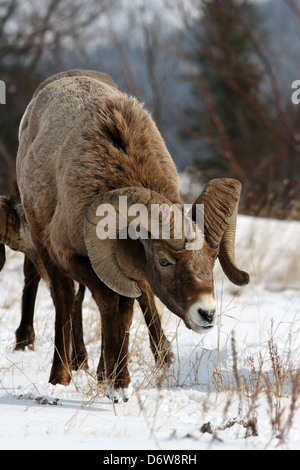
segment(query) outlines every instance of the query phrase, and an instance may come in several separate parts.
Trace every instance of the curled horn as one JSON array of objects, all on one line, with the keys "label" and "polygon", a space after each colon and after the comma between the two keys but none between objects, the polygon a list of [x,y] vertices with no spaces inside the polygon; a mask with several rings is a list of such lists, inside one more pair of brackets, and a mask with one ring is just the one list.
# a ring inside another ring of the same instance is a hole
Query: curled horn
[{"label": "curled horn", "polygon": [[[139,221],[142,226],[140,229],[144,229],[150,232],[151,228],[150,220],[151,204],[164,204],[171,205],[170,201],[163,196],[146,188],[134,187],[113,190],[105,194],[94,203],[89,209],[85,219],[85,242],[90,260],[93,268],[100,279],[110,288],[121,295],[136,298],[142,294],[136,283],[125,275],[119,265],[117,258],[118,242],[119,232],[124,225],[122,223],[124,216],[119,209],[119,196],[127,196],[127,209],[134,204],[141,204],[147,208],[147,220],[140,219]],[[116,229],[116,238],[110,237],[103,239],[99,239],[96,232],[96,228],[99,221],[99,215],[97,215],[97,208],[104,204],[109,204],[113,206],[116,211],[117,218]],[[175,233],[175,228],[171,226],[170,229],[171,238],[164,241],[175,250],[182,250],[185,246],[185,238],[183,234],[180,238],[171,235]],[[126,213],[126,230],[133,218]],[[160,238],[157,233],[155,238]],[[160,229],[163,222],[161,220],[160,225]]]},{"label": "curled horn", "polygon": [[242,186],[240,182],[234,179],[226,178],[212,179],[206,186],[203,191],[193,204],[192,213],[193,219],[195,220],[197,205],[204,204],[204,233],[206,241],[211,247],[219,250],[218,257],[223,270],[230,281],[237,285],[245,285],[249,283],[249,274],[238,269],[235,262],[235,239],[238,205]]}]

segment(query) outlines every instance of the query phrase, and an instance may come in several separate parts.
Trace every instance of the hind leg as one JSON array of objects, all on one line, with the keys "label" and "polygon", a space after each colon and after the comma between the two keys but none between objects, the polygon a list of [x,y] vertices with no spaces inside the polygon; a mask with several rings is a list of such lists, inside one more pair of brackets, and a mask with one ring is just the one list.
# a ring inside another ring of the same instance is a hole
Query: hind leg
[{"label": "hind leg", "polygon": [[88,355],[85,346],[83,338],[82,311],[82,306],[84,298],[85,292],[85,286],[81,284],[76,294],[75,299],[72,317],[72,370],[88,370]]},{"label": "hind leg", "polygon": [[62,273],[58,267],[53,263],[46,248],[37,242],[36,246],[48,275],[51,295],[55,309],[55,327],[54,354],[49,383],[67,385],[70,383],[72,371],[71,354],[71,340],[72,318],[75,299],[74,281],[69,277]]},{"label": "hind leg", "polygon": [[55,320],[55,346],[53,362],[49,382],[53,384],[59,384],[66,385],[70,383],[72,365],[70,356],[71,344],[71,335],[72,313],[75,299],[74,284],[72,280],[65,276],[55,267],[50,274],[50,289],[56,313]]},{"label": "hind leg", "polygon": [[22,298],[21,320],[19,326],[15,333],[16,341],[15,350],[23,350],[27,347],[32,350],[34,350],[34,342],[35,336],[33,324],[35,303],[38,286],[41,278],[34,265],[29,258],[25,256],[23,268],[25,285],[24,286]]},{"label": "hind leg", "polygon": [[132,320],[134,299],[121,296],[108,290],[105,285],[100,294],[95,296],[95,300],[99,308],[101,315],[102,337],[102,345],[101,357],[97,371],[98,380],[103,380],[103,374],[105,377],[105,382],[107,386],[109,395],[113,401],[117,402],[120,394],[126,402],[131,392],[130,381],[131,383],[130,375],[128,369],[128,358],[129,332]]}]

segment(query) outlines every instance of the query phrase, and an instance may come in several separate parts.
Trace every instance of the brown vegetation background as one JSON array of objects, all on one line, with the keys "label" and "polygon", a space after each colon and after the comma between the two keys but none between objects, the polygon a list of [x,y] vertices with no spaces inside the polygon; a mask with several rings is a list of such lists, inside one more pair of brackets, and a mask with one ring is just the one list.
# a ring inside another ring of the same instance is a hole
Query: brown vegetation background
[{"label": "brown vegetation background", "polygon": [[141,99],[152,114],[180,171],[188,172],[199,187],[212,177],[226,176],[237,177],[243,184],[241,211],[248,214],[286,219],[300,219],[300,106],[292,103],[292,81],[300,79],[295,62],[300,61],[300,40],[300,0],[277,0],[262,2],[246,0],[184,0],[148,2],[132,2],[100,0],[43,0],[0,0],[0,79],[6,83],[6,105],[0,105],[0,194],[10,194],[15,177],[15,160],[18,144],[18,128],[20,120],[37,85],[51,74],[71,68],[91,68],[110,74],[122,90]]}]

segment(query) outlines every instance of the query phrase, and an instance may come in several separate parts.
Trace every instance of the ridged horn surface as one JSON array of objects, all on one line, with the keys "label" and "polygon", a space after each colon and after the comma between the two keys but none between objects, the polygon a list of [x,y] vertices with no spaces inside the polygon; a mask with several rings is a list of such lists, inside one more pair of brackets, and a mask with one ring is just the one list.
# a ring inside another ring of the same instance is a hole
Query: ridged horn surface
[{"label": "ridged horn surface", "polygon": [[[137,187],[115,189],[106,193],[93,204],[86,215],[85,222],[85,241],[89,257],[94,270],[100,279],[110,288],[121,295],[129,297],[137,297],[142,294],[136,283],[125,275],[119,266],[116,255],[116,251],[118,246],[117,239],[123,229],[127,237],[127,228],[129,224],[133,222],[136,217],[136,212],[133,216],[128,213],[128,208],[136,204],[142,204],[146,209],[140,212],[139,223],[140,227],[139,230],[145,230],[151,233],[151,222],[150,217],[152,204],[163,205],[161,204],[171,205],[170,201],[163,196],[149,189]],[[116,218],[115,228],[112,222],[112,226],[116,234],[115,238],[111,236],[104,239],[100,238],[97,234],[97,227],[100,215],[97,209],[101,206],[103,211],[104,203],[114,207]],[[176,232],[174,225],[171,224],[170,230],[171,238],[164,241],[175,250],[180,250],[184,249],[185,243],[184,233],[179,239],[171,236]],[[160,235],[163,222],[161,220],[155,238],[160,238]],[[120,196],[126,196],[126,200],[123,207],[120,202]]]},{"label": "ridged horn surface", "polygon": [[4,196],[0,196],[0,243],[7,245],[12,249],[17,251],[19,248],[19,229],[20,221],[18,215],[15,210],[10,203],[8,198]]},{"label": "ridged horn surface", "polygon": [[204,232],[206,241],[212,248],[219,249],[219,257],[220,263],[224,272],[231,282],[237,285],[244,285],[249,283],[249,274],[238,269],[235,263],[235,239],[238,205],[242,186],[240,182],[234,179],[228,178],[218,178],[210,181],[206,186],[203,191],[193,204],[193,219],[195,220],[197,208],[197,204],[204,204]]},{"label": "ridged horn surface", "polygon": [[250,280],[249,274],[245,271],[241,271],[236,265],[235,260],[235,244],[236,226],[238,210],[237,205],[236,208],[232,216],[231,216],[222,238],[218,255],[220,263],[225,274],[231,282],[239,286],[247,285]]}]

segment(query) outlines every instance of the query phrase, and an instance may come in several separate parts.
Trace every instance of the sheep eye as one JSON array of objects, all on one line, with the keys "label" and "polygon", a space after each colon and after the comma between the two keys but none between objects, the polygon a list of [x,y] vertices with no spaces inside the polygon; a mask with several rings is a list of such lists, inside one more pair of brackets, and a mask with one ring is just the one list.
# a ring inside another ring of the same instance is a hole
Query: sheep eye
[{"label": "sheep eye", "polygon": [[166,267],[170,265],[172,265],[172,263],[170,263],[168,259],[164,258],[160,259],[159,260],[159,264],[164,267]]}]

